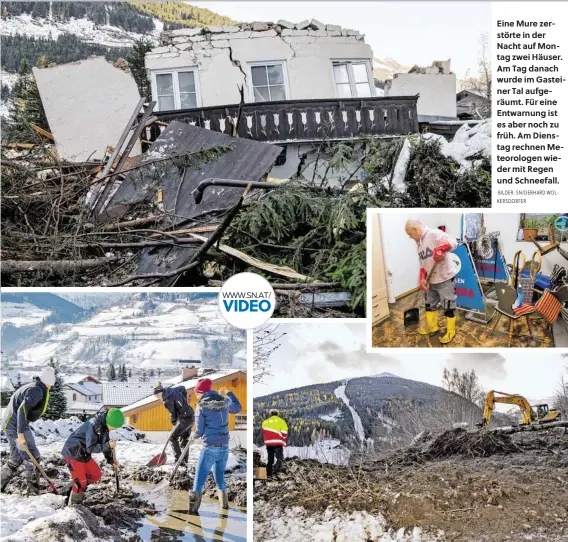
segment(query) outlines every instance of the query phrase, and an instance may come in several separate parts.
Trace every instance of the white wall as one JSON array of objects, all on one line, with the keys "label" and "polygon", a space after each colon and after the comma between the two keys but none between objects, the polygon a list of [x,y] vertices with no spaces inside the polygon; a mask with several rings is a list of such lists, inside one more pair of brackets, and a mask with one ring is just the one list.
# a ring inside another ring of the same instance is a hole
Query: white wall
[{"label": "white wall", "polygon": [[[139,100],[138,88],[132,76],[117,68],[103,58],[93,58],[88,60],[55,66],[50,68],[33,68],[33,72],[40,94],[50,128],[54,136],[58,153],[62,158],[72,161],[83,161],[89,158],[96,159],[102,158],[108,145],[115,146]],[[135,156],[141,153],[140,143],[137,141],[130,155]]]},{"label": "white wall", "polygon": [[198,107],[235,104],[240,101],[238,86],[245,85],[245,101],[252,101],[250,94],[250,63],[262,61],[284,61],[287,75],[288,98],[295,100],[337,97],[331,60],[369,60],[369,80],[372,93],[374,89],[371,68],[373,54],[370,46],[364,43],[363,37],[356,32],[336,30],[281,30],[280,34],[273,29],[262,31],[241,31],[236,27],[225,28],[225,33],[220,26],[215,32],[205,31],[198,33],[200,29],[183,29],[164,33],[162,39],[167,42],[164,46],[156,48],[146,55],[146,68],[151,71],[164,69],[193,67],[197,69],[199,90]]},{"label": "white wall", "polygon": [[438,117],[452,119],[457,118],[456,89],[456,78],[455,74],[432,74],[410,73],[396,75],[391,84],[385,87],[385,96],[412,96],[420,94],[417,104],[417,111],[420,121],[422,117]]},{"label": "white wall", "polygon": [[[393,294],[397,297],[417,287],[418,283],[419,266],[415,242],[406,235],[404,228],[405,222],[410,218],[421,220],[426,225],[433,228],[445,225],[447,233],[453,237],[460,238],[462,213],[400,213],[382,213],[381,218],[381,227],[383,234],[383,246],[386,268],[392,272]],[[532,242],[516,241],[520,215],[516,213],[484,213],[484,223],[488,233],[495,231],[500,231],[499,241],[501,249],[507,263],[511,265],[515,252],[522,250],[529,261],[536,249]],[[546,275],[550,274],[555,263],[568,268],[568,262],[556,251],[542,257],[543,263],[540,272]],[[568,250],[568,243],[562,243],[562,247]]]},{"label": "white wall", "polygon": [[461,235],[461,213],[406,213],[385,213],[381,215],[381,227],[383,238],[383,249],[387,274],[390,270],[392,274],[393,295],[397,297],[418,287],[419,269],[419,262],[415,242],[405,233],[405,224],[408,219],[416,219],[421,221],[429,227],[434,228],[445,225],[447,233],[456,238]]},{"label": "white wall", "polygon": [[[520,218],[519,213],[484,213],[484,222],[488,233],[494,231],[500,231],[499,241],[501,250],[506,259],[507,264],[512,264],[514,254],[519,250],[523,251],[528,262],[532,257],[533,253],[537,250],[535,245],[531,242],[517,241],[517,237]],[[558,251],[554,251],[542,257],[542,267],[540,272],[546,275],[550,275],[555,264],[568,268],[568,261],[562,257]],[[561,245],[563,249],[568,250],[568,242]],[[544,245],[548,244],[547,240],[538,243]]]}]

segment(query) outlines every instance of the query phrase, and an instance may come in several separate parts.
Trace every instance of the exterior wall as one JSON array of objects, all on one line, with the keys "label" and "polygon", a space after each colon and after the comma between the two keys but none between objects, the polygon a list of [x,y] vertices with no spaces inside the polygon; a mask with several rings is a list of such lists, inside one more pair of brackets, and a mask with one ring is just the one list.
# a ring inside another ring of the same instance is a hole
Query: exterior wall
[{"label": "exterior wall", "polygon": [[[127,413],[126,423],[142,431],[171,431],[172,427],[169,413],[160,401],[151,404],[143,410],[135,411],[132,413]],[[226,387],[236,395],[243,408],[240,414],[246,414],[247,402],[246,396],[247,390],[246,376],[240,375],[231,376],[214,381],[212,389],[217,391],[222,387]],[[235,416],[230,414],[229,421],[229,428],[232,432],[235,428]],[[195,411],[196,405],[196,396],[192,393],[189,403]],[[232,381],[236,379],[236,386],[234,386]]]},{"label": "exterior wall", "polygon": [[417,105],[418,121],[455,119],[457,115],[456,98],[456,78],[455,74],[438,73],[436,74],[420,73],[397,74],[390,84],[385,85],[385,96],[409,96],[420,95]]},{"label": "exterior wall", "polygon": [[[330,30],[290,29],[277,26],[261,31],[243,30],[239,27],[221,27],[205,29],[181,29],[162,33],[163,46],[155,49],[146,55],[146,68],[151,71],[193,67],[197,69],[198,107],[234,104],[240,101],[239,86],[244,86],[244,97],[246,102],[252,102],[250,82],[251,77],[250,63],[266,61],[280,61],[284,63],[284,76],[288,99],[295,100],[337,97],[331,60],[367,60],[369,80],[373,96],[375,89],[372,76],[372,50],[363,40],[364,36],[354,31],[322,25]],[[152,91],[155,99],[156,89],[152,78]]]},{"label": "exterior wall", "polygon": [[[64,389],[64,393],[67,400],[67,403],[70,405],[75,402],[88,402],[88,398],[84,395],[77,391],[70,389]],[[72,399],[74,394],[76,394],[76,399]]]}]

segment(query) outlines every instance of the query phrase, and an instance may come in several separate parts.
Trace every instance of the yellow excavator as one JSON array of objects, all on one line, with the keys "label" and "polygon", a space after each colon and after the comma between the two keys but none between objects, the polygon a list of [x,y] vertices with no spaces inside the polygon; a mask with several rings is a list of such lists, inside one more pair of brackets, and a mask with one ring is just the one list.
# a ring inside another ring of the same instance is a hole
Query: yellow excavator
[{"label": "yellow excavator", "polygon": [[513,404],[520,407],[522,415],[522,420],[519,425],[528,425],[554,422],[561,420],[561,413],[559,410],[549,409],[548,404],[531,405],[524,397],[514,394],[509,394],[502,392],[492,390],[486,395],[483,420],[478,426],[485,427],[489,425],[496,402],[497,403]]}]

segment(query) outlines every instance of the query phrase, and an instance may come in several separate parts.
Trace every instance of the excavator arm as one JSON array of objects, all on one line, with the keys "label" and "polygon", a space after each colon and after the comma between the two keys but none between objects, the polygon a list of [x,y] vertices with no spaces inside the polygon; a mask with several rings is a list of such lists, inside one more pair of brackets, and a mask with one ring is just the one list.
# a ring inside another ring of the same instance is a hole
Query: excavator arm
[{"label": "excavator arm", "polygon": [[521,425],[530,424],[535,417],[535,415],[528,401],[522,396],[514,394],[509,394],[502,392],[491,390],[487,395],[485,402],[483,420],[481,424],[482,427],[488,426],[490,422],[494,408],[496,403],[513,404],[519,406],[521,410],[523,418]]}]

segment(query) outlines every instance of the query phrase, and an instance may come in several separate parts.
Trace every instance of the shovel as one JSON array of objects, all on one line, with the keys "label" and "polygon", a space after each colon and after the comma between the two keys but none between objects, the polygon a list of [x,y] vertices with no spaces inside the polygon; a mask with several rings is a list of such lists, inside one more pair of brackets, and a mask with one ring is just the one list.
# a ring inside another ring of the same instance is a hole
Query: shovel
[{"label": "shovel", "polygon": [[174,469],[169,477],[165,478],[154,487],[149,493],[153,493],[161,490],[166,488],[173,480],[178,469],[186,455],[188,451],[189,447],[196,439],[195,437],[189,439],[179,458],[174,467]]},{"label": "shovel", "polygon": [[31,453],[25,443],[22,447],[29,457],[31,461],[39,471],[44,478],[48,483],[53,492],[57,495],[59,494],[54,484],[47,475],[44,470],[37,461]]},{"label": "shovel", "polygon": [[119,482],[118,469],[116,466],[116,455],[115,448],[112,448],[113,462],[113,466],[115,473],[116,489],[116,493],[118,493],[120,489],[119,486]]},{"label": "shovel", "polygon": [[[418,307],[414,307],[404,311],[403,320],[404,318],[404,327],[407,328],[413,325],[417,325],[420,320],[420,313]],[[436,267],[438,262],[435,261],[431,269],[426,278],[425,284],[428,284],[432,274]],[[419,301],[419,297],[417,297],[416,304]],[[426,292],[423,293],[424,297],[426,297]],[[419,292],[419,296],[420,294],[423,292]]]},{"label": "shovel", "polygon": [[167,457],[165,452],[168,445],[171,439],[171,432],[167,440],[161,453],[152,458],[147,464],[146,466],[149,467],[160,466],[164,465],[167,461]]}]

